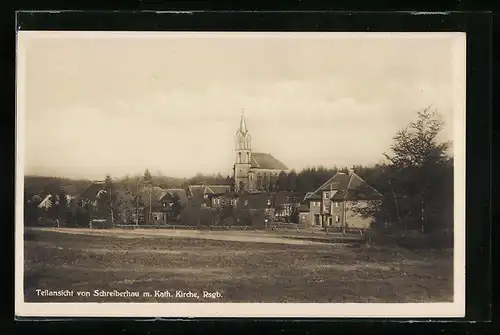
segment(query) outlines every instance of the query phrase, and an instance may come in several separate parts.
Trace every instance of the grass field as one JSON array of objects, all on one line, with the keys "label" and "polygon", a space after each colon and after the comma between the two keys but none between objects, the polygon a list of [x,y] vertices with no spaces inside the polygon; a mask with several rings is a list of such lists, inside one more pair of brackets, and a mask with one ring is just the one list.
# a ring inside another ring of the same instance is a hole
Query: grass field
[{"label": "grass field", "polygon": [[[231,232],[207,235],[158,234],[153,231],[149,233],[79,230],[50,231],[38,229],[30,229],[25,232],[25,301],[31,302],[212,302],[448,302],[453,300],[453,259],[451,251],[428,251],[414,252],[402,249],[354,247],[331,244],[280,238],[278,234]],[[109,292],[114,290],[139,292],[139,297],[110,297],[94,296],[94,290]],[[50,291],[67,290],[73,291],[73,297],[37,296],[37,289]],[[198,297],[175,297],[177,291],[198,293]],[[170,297],[155,297],[155,291],[172,293]],[[76,291],[89,291],[91,296],[77,296]],[[220,294],[204,298],[203,291]],[[151,296],[143,296],[143,292],[149,292]]]}]

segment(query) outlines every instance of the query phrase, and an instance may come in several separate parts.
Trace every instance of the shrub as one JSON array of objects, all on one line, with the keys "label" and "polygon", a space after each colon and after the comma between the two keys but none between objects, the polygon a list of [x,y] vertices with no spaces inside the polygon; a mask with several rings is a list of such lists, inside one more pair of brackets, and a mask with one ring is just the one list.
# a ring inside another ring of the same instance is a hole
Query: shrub
[{"label": "shrub", "polygon": [[221,225],[226,226],[234,226],[236,225],[236,221],[234,217],[227,217],[222,220]]},{"label": "shrub", "polygon": [[201,226],[199,225],[208,226],[215,225],[219,223],[219,213],[208,208],[198,207],[191,206],[193,207],[186,207],[181,211],[179,220],[181,224],[185,225],[194,226]]}]

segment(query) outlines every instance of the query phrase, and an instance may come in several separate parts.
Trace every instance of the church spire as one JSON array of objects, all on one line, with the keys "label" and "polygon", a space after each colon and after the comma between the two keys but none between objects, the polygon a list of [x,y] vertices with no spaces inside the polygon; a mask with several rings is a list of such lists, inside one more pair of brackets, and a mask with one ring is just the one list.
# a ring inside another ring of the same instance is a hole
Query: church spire
[{"label": "church spire", "polygon": [[246,122],[244,115],[244,110],[242,110],[241,115],[240,126],[239,131],[244,135],[248,132]]}]

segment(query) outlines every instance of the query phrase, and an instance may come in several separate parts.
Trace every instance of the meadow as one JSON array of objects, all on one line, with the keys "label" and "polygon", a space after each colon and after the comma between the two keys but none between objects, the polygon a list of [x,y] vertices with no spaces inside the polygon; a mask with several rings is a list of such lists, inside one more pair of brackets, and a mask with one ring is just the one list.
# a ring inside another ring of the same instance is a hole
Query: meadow
[{"label": "meadow", "polygon": [[[431,250],[413,251],[397,247],[370,247],[357,243],[323,243],[308,239],[285,238],[278,233],[250,232],[187,233],[183,232],[134,231],[75,229],[47,229],[27,228],[25,232],[24,251],[24,289],[26,302],[271,302],[348,303],[449,302],[453,301],[453,255],[451,250]],[[95,295],[94,290],[101,292],[139,292],[137,297],[124,296],[118,297]],[[43,296],[37,292],[66,290],[74,292],[72,296]],[[90,292],[90,296],[77,296],[76,291]],[[177,291],[192,294],[176,296]],[[213,293],[204,297],[203,292]]]}]

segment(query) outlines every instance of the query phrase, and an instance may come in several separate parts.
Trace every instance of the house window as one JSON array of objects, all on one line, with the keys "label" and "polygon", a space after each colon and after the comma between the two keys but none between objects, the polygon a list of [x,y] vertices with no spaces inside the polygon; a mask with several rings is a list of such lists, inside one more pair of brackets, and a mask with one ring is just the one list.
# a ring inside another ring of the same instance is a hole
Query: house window
[{"label": "house window", "polygon": [[324,195],[324,199],[328,199],[328,192],[325,192]]},{"label": "house window", "polygon": [[204,199],[208,199],[208,195],[206,193],[204,196]]},{"label": "house window", "polygon": [[339,217],[340,216],[336,215],[335,220],[336,223],[340,222],[339,221]]},{"label": "house window", "polygon": [[335,202],[335,207],[338,208],[339,207],[339,203],[337,202]]}]

